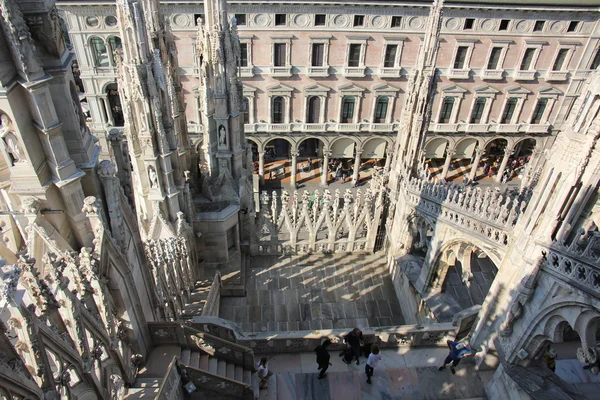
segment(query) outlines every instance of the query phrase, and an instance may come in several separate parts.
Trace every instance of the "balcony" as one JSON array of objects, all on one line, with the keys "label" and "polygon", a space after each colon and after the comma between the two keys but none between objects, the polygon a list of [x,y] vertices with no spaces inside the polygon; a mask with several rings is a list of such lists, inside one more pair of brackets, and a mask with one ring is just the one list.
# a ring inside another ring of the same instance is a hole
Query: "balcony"
[{"label": "balcony", "polygon": [[325,132],[327,128],[326,124],[312,123],[304,123],[302,127],[302,131],[305,132]]},{"label": "balcony", "polygon": [[269,127],[269,131],[273,132],[274,131],[279,131],[288,132],[292,129],[291,128],[290,124],[283,123],[280,123],[276,124],[270,124]]},{"label": "balcony", "polygon": [[453,68],[449,68],[448,71],[448,78],[451,79],[469,79],[470,71],[472,71],[468,68],[463,68],[459,69]]},{"label": "balcony", "polygon": [[244,67],[240,67],[240,75],[242,78],[253,77],[254,75],[254,71],[253,73],[254,67],[252,66],[248,66]]},{"label": "balcony", "polygon": [[347,77],[352,78],[356,78],[365,77],[366,75],[366,67],[362,66],[363,67],[344,67],[344,76]]},{"label": "balcony", "polygon": [[271,66],[270,70],[271,76],[276,77],[291,77],[292,75],[292,71],[291,73],[292,67],[290,66]]},{"label": "balcony", "polygon": [[380,123],[373,123],[368,125],[367,126],[367,127],[369,131],[378,132],[390,132],[394,131],[394,124]]},{"label": "balcony", "polygon": [[245,123],[244,128],[245,133],[252,133],[256,132],[256,125],[254,124],[246,124]]},{"label": "balcony", "polygon": [[435,123],[434,123],[430,125],[430,130],[434,132],[454,132],[458,131],[458,124]]},{"label": "balcony", "polygon": [[504,132],[518,132],[520,128],[520,124],[497,124],[493,126],[492,126],[490,130],[493,131],[501,133]]},{"label": "balcony", "polygon": [[329,66],[308,66],[307,69],[307,76],[310,77],[328,77],[329,75]]},{"label": "balcony", "polygon": [[342,132],[355,132],[360,131],[361,125],[361,124],[340,123],[339,123],[336,130]]},{"label": "balcony", "polygon": [[514,72],[513,79],[516,81],[522,80],[524,81],[533,80],[535,79],[536,71],[534,70],[528,71],[530,70],[517,70]]},{"label": "balcony", "polygon": [[489,124],[466,124],[464,125],[465,129],[465,132],[474,133],[484,133],[488,132],[490,127]]},{"label": "balcony", "polygon": [[504,71],[503,69],[497,70],[487,69],[483,69],[482,71],[481,78],[484,80],[502,80],[503,78]]},{"label": "balcony", "polygon": [[391,68],[381,67],[379,70],[379,76],[382,78],[400,78],[401,76],[401,67],[397,67]]},{"label": "balcony", "polygon": [[547,133],[549,129],[550,125],[551,124],[530,124],[526,126],[526,131],[529,133]]},{"label": "balcony", "polygon": [[548,81],[555,81],[559,82],[562,81],[566,81],[568,76],[569,71],[553,71],[549,70],[546,74],[545,76],[545,80]]}]

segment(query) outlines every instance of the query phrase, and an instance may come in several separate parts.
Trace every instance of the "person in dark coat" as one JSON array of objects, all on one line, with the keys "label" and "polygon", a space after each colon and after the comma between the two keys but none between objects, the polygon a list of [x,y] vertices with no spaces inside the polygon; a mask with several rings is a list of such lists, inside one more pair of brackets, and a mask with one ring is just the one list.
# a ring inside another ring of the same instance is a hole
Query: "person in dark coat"
[{"label": "person in dark coat", "polygon": [[318,365],[318,368],[320,371],[318,379],[322,379],[326,377],[326,372],[329,366],[333,365],[330,361],[330,355],[327,350],[327,349],[331,343],[330,339],[326,339],[323,343],[316,348],[315,349],[316,357],[317,355],[316,361]]},{"label": "person in dark coat", "polygon": [[356,358],[356,364],[360,365],[359,358],[362,346],[364,346],[363,337],[361,330],[359,328],[355,328],[344,337],[346,344],[352,349],[354,357]]}]

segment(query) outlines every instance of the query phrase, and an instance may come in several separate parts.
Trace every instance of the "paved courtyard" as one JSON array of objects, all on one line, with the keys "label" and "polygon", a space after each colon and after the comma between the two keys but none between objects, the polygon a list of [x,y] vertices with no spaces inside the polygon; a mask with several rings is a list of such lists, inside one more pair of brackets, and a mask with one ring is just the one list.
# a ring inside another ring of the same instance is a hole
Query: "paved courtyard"
[{"label": "paved courtyard", "polygon": [[220,317],[239,323],[242,329],[248,332],[336,329],[363,327],[404,325],[404,319],[387,270],[383,253],[369,255],[359,254],[310,255],[289,257],[263,256],[252,258],[246,276],[247,297],[225,297],[221,299]]}]

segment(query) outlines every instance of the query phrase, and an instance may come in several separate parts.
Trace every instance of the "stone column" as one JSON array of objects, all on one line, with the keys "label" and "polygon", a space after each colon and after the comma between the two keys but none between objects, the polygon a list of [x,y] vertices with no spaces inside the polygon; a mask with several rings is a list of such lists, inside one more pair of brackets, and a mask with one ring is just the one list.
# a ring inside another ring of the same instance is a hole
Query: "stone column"
[{"label": "stone column", "polygon": [[513,152],[511,148],[507,147],[505,150],[504,156],[502,160],[501,164],[497,172],[497,174],[494,180],[496,183],[500,183],[502,179],[502,176],[505,170],[511,154]]},{"label": "stone column", "polygon": [[446,158],[442,172],[440,178],[444,180],[447,176],[452,159],[452,157],[454,154],[454,150],[452,149],[448,149]]},{"label": "stone column", "polygon": [[387,174],[388,174],[390,169],[391,163],[393,156],[393,152],[389,151],[387,151],[386,154],[386,159],[384,167],[384,173]]},{"label": "stone column", "polygon": [[323,152],[324,157],[323,162],[321,174],[321,185],[324,186],[328,186],[328,164],[329,160],[330,152],[326,151]]},{"label": "stone column", "polygon": [[360,157],[362,153],[361,151],[356,151],[354,164],[353,171],[352,183],[355,185],[359,184],[358,183],[359,170],[361,165],[361,157]]},{"label": "stone column", "polygon": [[260,152],[259,153],[259,171],[260,183],[263,184],[264,184],[265,180],[264,175],[264,151]]},{"label": "stone column", "polygon": [[476,172],[478,168],[483,151],[479,149],[475,149],[476,154],[475,159],[472,165],[471,170],[469,174],[469,180],[473,181],[474,180],[476,176]]},{"label": "stone column", "polygon": [[294,188],[296,184],[297,162],[297,152],[293,152],[295,153],[292,153],[292,161],[290,173],[291,179],[291,184]]}]

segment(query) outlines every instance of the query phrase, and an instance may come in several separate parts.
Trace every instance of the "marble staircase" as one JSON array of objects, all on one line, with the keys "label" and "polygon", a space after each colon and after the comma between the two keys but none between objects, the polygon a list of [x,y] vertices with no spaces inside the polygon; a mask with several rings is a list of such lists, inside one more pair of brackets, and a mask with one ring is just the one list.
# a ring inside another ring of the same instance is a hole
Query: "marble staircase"
[{"label": "marble staircase", "polygon": [[234,381],[244,383],[248,385],[252,385],[252,371],[244,368],[229,361],[223,360],[213,356],[188,349],[182,349],[181,354],[180,363],[187,366],[208,372],[211,374]]}]

